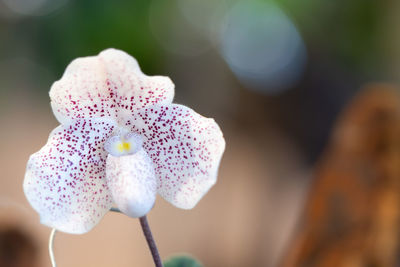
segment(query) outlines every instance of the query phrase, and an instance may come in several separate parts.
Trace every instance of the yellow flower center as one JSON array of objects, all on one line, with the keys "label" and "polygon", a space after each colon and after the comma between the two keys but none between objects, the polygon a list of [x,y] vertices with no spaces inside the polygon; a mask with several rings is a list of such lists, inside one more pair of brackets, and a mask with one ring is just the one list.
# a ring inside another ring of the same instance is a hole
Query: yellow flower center
[{"label": "yellow flower center", "polygon": [[128,134],[120,135],[116,135],[109,138],[106,142],[104,147],[107,152],[114,156],[121,156],[134,154],[142,148],[142,139],[138,134],[134,133],[126,133]]},{"label": "yellow flower center", "polygon": [[129,152],[131,148],[131,144],[130,142],[126,142],[124,141],[120,143],[117,143],[117,147],[118,151],[122,153],[125,152]]}]

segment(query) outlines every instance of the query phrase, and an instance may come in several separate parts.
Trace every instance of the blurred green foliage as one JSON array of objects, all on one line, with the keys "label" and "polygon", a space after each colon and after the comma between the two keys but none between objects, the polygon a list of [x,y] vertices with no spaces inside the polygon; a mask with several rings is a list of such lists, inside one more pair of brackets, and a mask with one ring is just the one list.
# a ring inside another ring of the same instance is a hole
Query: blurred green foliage
[{"label": "blurred green foliage", "polygon": [[197,260],[192,257],[188,255],[178,255],[180,256],[176,256],[172,257],[164,262],[164,267],[202,267],[204,266],[197,261]]},{"label": "blurred green foliage", "polygon": [[150,1],[101,1],[89,0],[87,1],[72,1],[62,10],[57,13],[39,20],[37,26],[37,37],[35,41],[37,47],[43,57],[51,59],[51,63],[56,67],[58,71],[62,71],[70,60],[78,56],[93,55],[106,48],[112,47],[121,49],[135,56],[141,64],[142,68],[146,71],[155,72],[162,61],[160,57],[162,55],[148,27],[148,10]]},{"label": "blurred green foliage", "polygon": [[[70,0],[65,6],[50,15],[42,16],[28,16],[14,20],[0,19],[0,46],[1,50],[0,59],[13,55],[18,56],[27,53],[43,65],[47,66],[58,75],[63,72],[66,65],[74,58],[80,56],[93,55],[108,47],[115,47],[126,51],[137,58],[145,72],[152,73],[162,73],[164,68],[165,52],[155,39],[149,26],[149,10],[153,1],[143,0],[129,1],[117,0],[113,1],[95,0]],[[373,66],[380,66],[382,58],[379,52],[381,48],[379,44],[380,34],[379,30],[387,7],[383,1],[363,0],[342,1],[314,0],[297,1],[293,0],[275,0],[295,22],[304,38],[309,51],[324,54],[344,65],[349,66],[361,71],[368,70]],[[174,13],[170,9],[179,9],[178,0],[171,0],[163,15],[171,20]],[[236,0],[225,0],[226,7],[232,6]],[[171,32],[171,25],[164,23],[165,32]]]},{"label": "blurred green foliage", "polygon": [[319,53],[329,54],[333,58],[344,64],[354,68],[358,68],[363,71],[368,71],[372,65],[381,65],[382,56],[379,52],[381,48],[379,44],[381,24],[384,21],[385,11],[388,8],[384,1],[364,0],[353,0],[349,1],[343,0],[338,1],[320,0],[307,0],[303,1],[285,0],[276,0],[280,5],[285,8],[296,22],[306,41],[309,45],[309,49],[315,49]]}]

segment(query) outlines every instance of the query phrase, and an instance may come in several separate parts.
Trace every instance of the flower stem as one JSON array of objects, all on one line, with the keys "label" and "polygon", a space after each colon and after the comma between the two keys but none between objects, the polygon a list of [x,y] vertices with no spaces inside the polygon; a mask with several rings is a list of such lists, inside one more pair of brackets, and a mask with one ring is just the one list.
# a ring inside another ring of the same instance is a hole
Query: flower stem
[{"label": "flower stem", "polygon": [[148,223],[147,218],[148,217],[144,216],[139,218],[142,229],[147,242],[150,250],[156,267],[163,267],[163,266],[157,247],[153,237],[152,234],[150,227]]}]

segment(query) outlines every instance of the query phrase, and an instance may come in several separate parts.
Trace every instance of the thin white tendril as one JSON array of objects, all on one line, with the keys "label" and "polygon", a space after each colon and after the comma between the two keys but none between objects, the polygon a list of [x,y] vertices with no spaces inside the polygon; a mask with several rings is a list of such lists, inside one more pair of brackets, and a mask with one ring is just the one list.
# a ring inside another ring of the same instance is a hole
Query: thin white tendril
[{"label": "thin white tendril", "polygon": [[[52,266],[53,267],[57,267],[56,260],[55,262],[54,249],[54,241],[57,230],[54,228],[53,228],[50,234],[49,241],[49,245],[48,247],[50,259]],[[121,211],[117,208],[112,207],[109,211],[116,212],[120,213]]]},{"label": "thin white tendril", "polygon": [[50,234],[49,241],[49,248],[48,246],[50,259],[52,266],[53,267],[57,267],[57,265],[56,263],[53,249],[54,245],[54,240],[56,232],[56,230],[57,229],[53,228]]}]

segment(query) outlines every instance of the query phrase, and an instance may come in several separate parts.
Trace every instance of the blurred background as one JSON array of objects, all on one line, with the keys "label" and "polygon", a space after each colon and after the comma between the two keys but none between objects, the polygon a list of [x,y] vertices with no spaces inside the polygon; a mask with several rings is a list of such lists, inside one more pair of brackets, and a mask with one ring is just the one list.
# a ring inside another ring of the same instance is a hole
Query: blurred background
[{"label": "blurred background", "polygon": [[[48,94],[51,84],[59,79],[70,61],[78,57],[98,54],[103,49],[112,47],[124,50],[136,58],[145,74],[170,76],[176,86],[175,102],[189,106],[205,116],[215,118],[224,132],[227,146],[221,165],[218,183],[192,211],[178,210],[160,198],[148,217],[163,258],[182,252],[189,252],[209,267],[230,266],[397,266],[400,202],[397,198],[400,175],[395,166],[400,166],[398,99],[396,85],[399,81],[400,59],[400,1],[340,0],[336,1],[320,0],[134,0],[130,1],[74,0],[0,0],[0,266],[50,266],[47,251],[47,241],[50,229],[40,224],[38,216],[28,204],[21,189],[28,157],[44,145],[51,130],[58,125],[51,111]],[[109,213],[93,231],[84,235],[59,234],[56,239],[55,252],[59,266],[154,266],[137,220]],[[343,252],[332,247],[349,248]],[[355,237],[353,229],[362,229]]]}]

